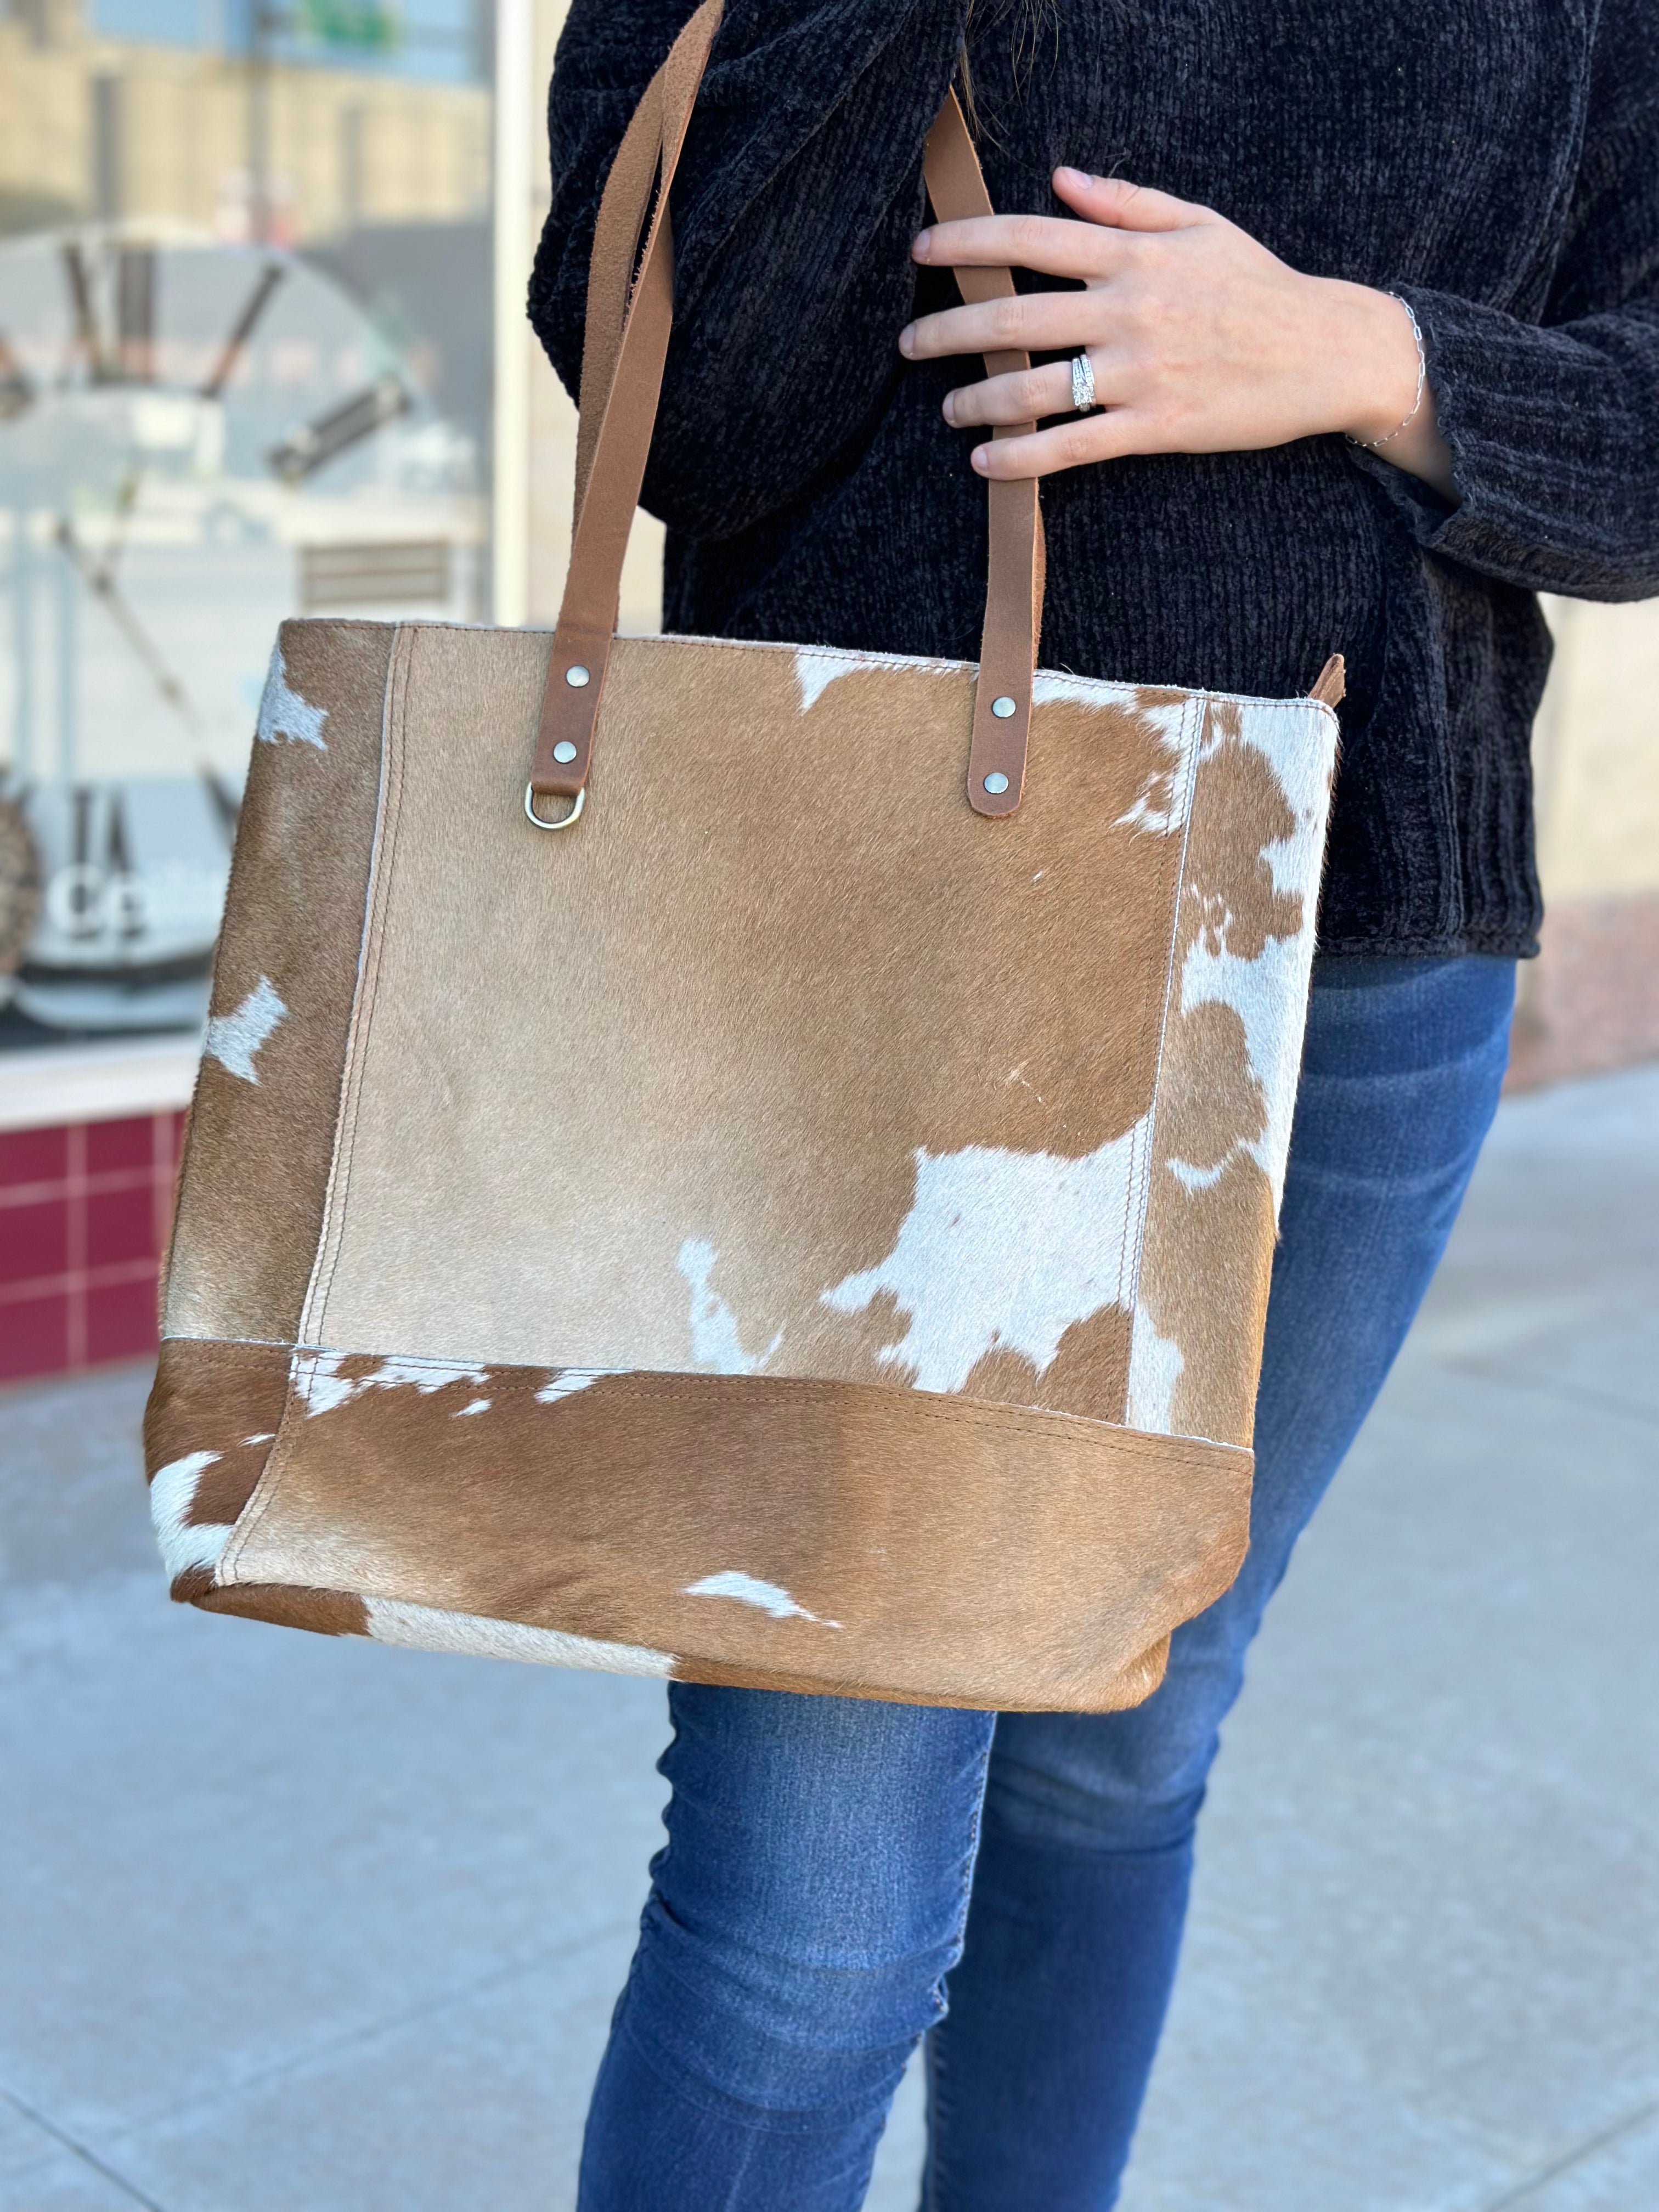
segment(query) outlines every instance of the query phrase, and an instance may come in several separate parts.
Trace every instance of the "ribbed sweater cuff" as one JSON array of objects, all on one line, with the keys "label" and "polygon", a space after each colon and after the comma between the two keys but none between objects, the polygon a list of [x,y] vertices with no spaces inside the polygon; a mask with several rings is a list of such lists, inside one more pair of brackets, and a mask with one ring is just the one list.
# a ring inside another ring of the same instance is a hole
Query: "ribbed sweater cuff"
[{"label": "ribbed sweater cuff", "polygon": [[1441,433],[1452,451],[1455,506],[1379,455],[1357,452],[1358,464],[1384,486],[1407,528],[1424,549],[1520,587],[1604,599],[1637,599],[1659,592],[1659,483],[1651,466],[1653,379],[1659,371],[1659,318],[1640,309],[1549,330],[1482,304],[1416,286],[1399,288],[1419,320]]}]

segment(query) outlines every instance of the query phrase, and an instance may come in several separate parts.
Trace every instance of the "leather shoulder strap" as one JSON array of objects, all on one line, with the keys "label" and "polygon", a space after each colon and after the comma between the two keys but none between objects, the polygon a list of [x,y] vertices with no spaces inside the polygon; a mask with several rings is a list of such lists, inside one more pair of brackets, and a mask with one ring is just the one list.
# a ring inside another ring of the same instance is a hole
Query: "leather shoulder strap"
[{"label": "leather shoulder strap", "polygon": [[[649,450],[672,323],[673,280],[669,192],[696,94],[721,17],[723,0],[703,0],[641,100],[606,179],[591,257],[580,408],[574,525],[569,571],[549,665],[530,782],[533,794],[577,799],[584,790],[616,621],[623,564]],[[990,484],[990,573],[969,769],[969,800],[981,814],[1012,813],[1022,791],[1042,590],[1041,526],[1035,481]],[[924,173],[936,216],[942,221],[992,211],[976,157],[955,95],[950,93],[927,143]],[[1004,268],[958,271],[963,295],[971,301],[1013,294],[1012,273]],[[988,374],[1029,365],[1024,352],[987,356]],[[1005,780],[1001,791],[987,791],[986,778]]]},{"label": "leather shoulder strap", "polygon": [[[580,404],[576,499],[570,562],[547,672],[530,780],[532,794],[577,799],[584,790],[615,629],[623,565],[649,450],[672,323],[673,277],[669,193],[693,104],[722,13],[722,0],[703,0],[643,94],[613,163],[602,198],[590,268]],[[633,264],[642,230],[646,240],[635,276]]]},{"label": "leather shoulder strap", "polygon": [[[993,817],[1011,814],[1020,804],[1028,753],[1033,673],[1038,653],[1045,574],[1044,551],[1036,478],[990,482],[988,589],[969,772],[968,799],[977,812]],[[950,90],[926,143],[923,174],[936,217],[942,222],[994,213],[973,143],[955,92]],[[1006,267],[968,265],[955,270],[959,290],[970,305],[1016,295],[1012,271]],[[1030,368],[1029,353],[1012,349],[984,356],[988,377]],[[1035,430],[1035,422],[996,428],[998,439]]]}]

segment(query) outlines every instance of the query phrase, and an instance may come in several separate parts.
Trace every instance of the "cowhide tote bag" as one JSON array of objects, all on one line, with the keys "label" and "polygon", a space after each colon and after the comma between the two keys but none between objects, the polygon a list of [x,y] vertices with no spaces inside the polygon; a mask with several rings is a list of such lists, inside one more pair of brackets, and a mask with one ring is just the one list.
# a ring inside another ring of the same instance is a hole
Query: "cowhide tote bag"
[{"label": "cowhide tote bag", "polygon": [[[613,635],[623,548],[646,459],[672,312],[668,187],[720,8],[708,0],[646,94],[609,178],[592,263],[574,558],[556,632],[304,620],[282,629],[253,748],[164,1294],[164,1343],[147,1423],[155,1517],[175,1596],[211,1610],[387,1642],[726,1683],[985,1707],[1098,1710],[1138,1702],[1158,1685],[1171,1629],[1225,1589],[1247,1544],[1253,1400],[1305,1007],[1337,721],[1321,697],[1268,701],[1034,672],[1042,580],[1036,486],[992,485],[988,618],[978,665],[784,644]],[[926,176],[941,217],[989,207],[954,100],[929,137]],[[963,284],[1010,289],[1006,272],[963,271]]]}]

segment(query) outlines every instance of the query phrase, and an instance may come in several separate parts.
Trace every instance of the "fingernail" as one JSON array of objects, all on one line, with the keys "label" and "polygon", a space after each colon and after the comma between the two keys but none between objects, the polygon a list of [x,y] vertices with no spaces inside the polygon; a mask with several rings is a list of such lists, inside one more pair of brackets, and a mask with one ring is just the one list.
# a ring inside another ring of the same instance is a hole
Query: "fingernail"
[{"label": "fingernail", "polygon": [[925,229],[916,236],[913,245],[913,256],[921,261],[928,258],[931,249],[931,230]]},{"label": "fingernail", "polygon": [[974,449],[971,456],[972,465],[977,469],[983,471],[988,467],[990,455],[990,449],[988,446],[981,446]]},{"label": "fingernail", "polygon": [[956,422],[955,405],[955,392],[951,392],[946,395],[942,404],[944,416],[947,422],[954,426]]},{"label": "fingernail", "polygon": [[1062,181],[1070,186],[1078,189],[1086,188],[1094,181],[1088,173],[1069,166],[1062,166],[1056,171],[1056,181]]},{"label": "fingernail", "polygon": [[908,356],[912,352],[915,341],[915,325],[905,326],[900,334],[898,343],[901,352]]}]

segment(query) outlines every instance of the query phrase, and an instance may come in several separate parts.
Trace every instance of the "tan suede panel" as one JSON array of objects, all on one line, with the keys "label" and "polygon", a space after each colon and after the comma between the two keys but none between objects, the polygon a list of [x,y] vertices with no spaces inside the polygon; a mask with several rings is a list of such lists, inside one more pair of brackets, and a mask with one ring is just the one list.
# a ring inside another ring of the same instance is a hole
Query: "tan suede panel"
[{"label": "tan suede panel", "polygon": [[303,1329],[306,1341],[443,1358],[830,1377],[979,1390],[1107,1419],[1121,1415],[1152,1085],[1166,990],[1181,836],[1164,819],[1195,754],[1199,707],[1181,696],[1040,678],[1027,800],[1015,818],[988,824],[962,799],[973,682],[968,668],[686,641],[618,641],[585,819],[558,836],[526,823],[521,799],[547,641],[521,635],[422,628],[401,632],[388,728],[385,830],[328,1231]]},{"label": "tan suede panel", "polygon": [[678,1671],[718,1670],[897,1698],[1082,1710],[1121,1701],[1164,1635],[1228,1585],[1246,1542],[1250,1456],[1053,1415],[884,1389],[746,1377],[580,1373],[301,1354],[272,1471],[223,1554],[219,1582],[337,1590],[558,1631],[674,1654]]},{"label": "tan suede panel", "polygon": [[1277,1212],[1288,1141],[1313,945],[1316,890],[1334,755],[1334,717],[1321,705],[1286,705],[1247,720],[1237,702],[1212,702],[1194,795],[1179,911],[1171,1008],[1164,1050],[1135,1327],[1129,1418],[1142,1425],[1241,1443],[1250,1441]]},{"label": "tan suede panel", "polygon": [[195,1095],[164,1297],[164,1329],[168,1335],[293,1340],[320,1229],[356,973],[376,809],[386,672],[394,633],[390,625],[292,623],[283,626],[250,766],[215,974],[208,1041]]}]

